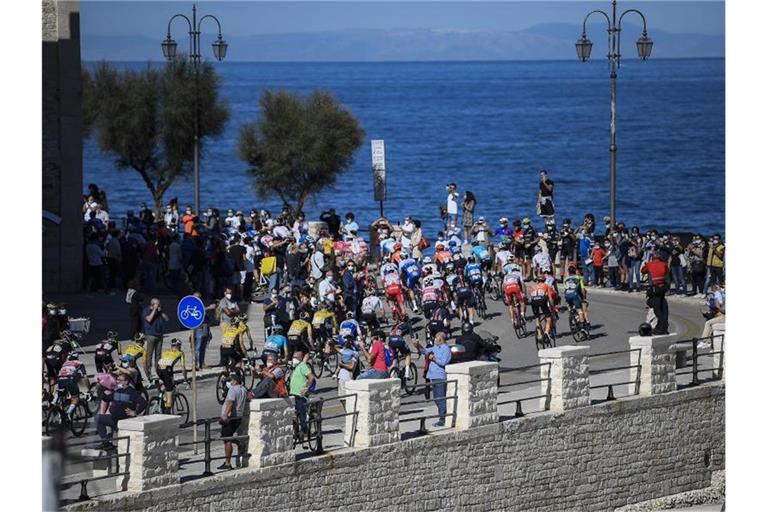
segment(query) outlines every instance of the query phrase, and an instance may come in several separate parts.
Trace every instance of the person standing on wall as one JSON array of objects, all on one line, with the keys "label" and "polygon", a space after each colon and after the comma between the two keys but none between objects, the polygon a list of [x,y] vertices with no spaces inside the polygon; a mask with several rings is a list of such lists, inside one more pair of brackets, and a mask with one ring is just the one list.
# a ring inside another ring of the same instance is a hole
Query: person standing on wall
[{"label": "person standing on wall", "polygon": [[668,334],[669,318],[668,304],[665,295],[669,288],[670,274],[669,268],[666,262],[668,255],[665,251],[660,251],[654,254],[652,260],[643,265],[640,272],[649,275],[649,287],[647,292],[648,304],[652,309],[657,320],[656,326],[653,330],[653,335],[661,335]]},{"label": "person standing on wall", "polygon": [[555,211],[553,199],[554,182],[549,179],[547,170],[541,169],[540,174],[539,191],[537,203],[537,213],[546,220],[551,217],[554,220]]},{"label": "person standing on wall", "polygon": [[470,239],[470,233],[474,224],[474,213],[477,203],[475,196],[471,191],[465,191],[464,200],[462,205],[463,211],[463,218],[462,220],[464,236],[464,242],[467,243]]},{"label": "person standing on wall", "polygon": [[168,322],[168,317],[162,310],[159,298],[155,297],[151,299],[149,306],[145,307],[142,314],[143,318],[143,328],[146,339],[146,353],[144,363],[146,376],[152,381],[150,372],[153,359],[155,363],[155,372],[157,372],[157,366],[162,350],[165,322]]},{"label": "person standing on wall", "polygon": [[458,214],[458,193],[456,183],[449,183],[446,187],[447,194],[446,205],[446,209],[445,228],[447,229],[451,224],[456,225]]}]

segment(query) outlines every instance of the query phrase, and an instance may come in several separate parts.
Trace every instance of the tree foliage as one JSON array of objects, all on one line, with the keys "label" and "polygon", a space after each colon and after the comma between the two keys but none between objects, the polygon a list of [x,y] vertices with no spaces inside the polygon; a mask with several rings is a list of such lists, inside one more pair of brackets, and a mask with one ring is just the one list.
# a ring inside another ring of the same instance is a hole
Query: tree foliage
[{"label": "tree foliage", "polygon": [[351,166],[355,152],[361,145],[366,134],[353,114],[326,92],[316,91],[306,98],[284,91],[265,91],[260,99],[261,115],[257,121],[241,126],[239,141],[239,156],[249,167],[248,171],[254,178],[254,190],[262,198],[275,194],[282,200],[283,204],[295,212],[301,211],[308,198],[335,184],[337,177]]},{"label": "tree foliage", "polygon": [[159,70],[148,65],[140,70],[118,70],[104,61],[92,72],[83,69],[83,111],[85,135],[92,135],[103,152],[113,155],[118,169],[132,169],[137,172],[151,193],[157,211],[161,209],[164,194],[177,178],[191,171],[194,150],[195,116],[197,107],[201,152],[205,138],[221,134],[229,117],[227,105],[217,97],[221,81],[210,63],[200,64],[197,80],[192,64],[183,58],[179,58]]}]

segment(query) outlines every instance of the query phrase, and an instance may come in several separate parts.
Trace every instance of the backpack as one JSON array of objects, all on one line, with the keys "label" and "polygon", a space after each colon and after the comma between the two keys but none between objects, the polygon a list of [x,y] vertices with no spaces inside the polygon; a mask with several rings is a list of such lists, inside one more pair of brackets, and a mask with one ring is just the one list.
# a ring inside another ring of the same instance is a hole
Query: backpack
[{"label": "backpack", "polygon": [[384,348],[384,357],[385,363],[388,369],[392,364],[394,359],[391,348],[390,348],[385,345],[383,348]]},{"label": "backpack", "polygon": [[422,236],[418,244],[418,249],[422,251],[429,247],[431,245],[428,239],[423,235]]}]

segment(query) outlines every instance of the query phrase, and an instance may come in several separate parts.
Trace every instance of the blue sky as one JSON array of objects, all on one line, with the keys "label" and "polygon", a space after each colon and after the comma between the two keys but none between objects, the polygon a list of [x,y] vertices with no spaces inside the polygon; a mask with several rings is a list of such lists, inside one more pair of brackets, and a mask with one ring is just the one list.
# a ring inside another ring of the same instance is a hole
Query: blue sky
[{"label": "blue sky", "polygon": [[[311,32],[350,29],[388,29],[417,28],[508,31],[521,30],[539,23],[552,22],[579,23],[586,12],[594,8],[610,9],[610,2],[554,1],[502,2],[458,1],[395,2],[391,1],[329,2],[316,0],[300,2],[210,1],[198,3],[199,12],[216,14],[223,24],[225,36],[244,36],[257,34]],[[136,35],[162,39],[168,18],[177,12],[191,13],[191,2],[119,1],[114,0],[96,1],[81,1],[81,32],[83,36]],[[724,2],[683,0],[671,2],[637,1],[619,2],[619,9],[638,8],[645,13],[654,28],[675,33],[724,34]],[[184,32],[179,23],[174,32]],[[202,30],[214,31],[214,24]]]}]

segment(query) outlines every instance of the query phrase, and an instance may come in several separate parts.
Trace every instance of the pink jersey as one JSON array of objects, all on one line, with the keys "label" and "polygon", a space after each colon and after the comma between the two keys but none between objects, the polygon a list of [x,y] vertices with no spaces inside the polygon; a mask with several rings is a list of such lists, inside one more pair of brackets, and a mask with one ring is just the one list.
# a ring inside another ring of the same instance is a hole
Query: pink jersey
[{"label": "pink jersey", "polygon": [[60,379],[65,378],[76,378],[78,374],[82,375],[86,375],[84,363],[76,360],[74,361],[67,361],[63,364],[58,376]]}]

